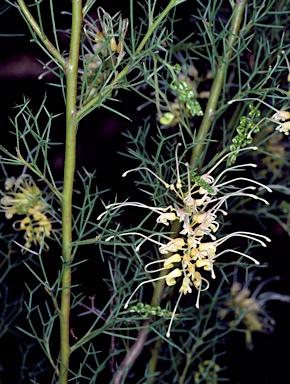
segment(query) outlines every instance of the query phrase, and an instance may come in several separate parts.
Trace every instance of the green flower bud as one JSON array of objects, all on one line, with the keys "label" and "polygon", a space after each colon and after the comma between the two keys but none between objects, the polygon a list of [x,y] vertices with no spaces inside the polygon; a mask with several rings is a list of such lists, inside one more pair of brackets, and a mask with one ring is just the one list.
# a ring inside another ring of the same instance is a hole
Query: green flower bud
[{"label": "green flower bud", "polygon": [[180,63],[179,65],[178,63],[174,65],[174,70],[175,68],[176,73],[180,73],[181,72],[181,68]]},{"label": "green flower bud", "polygon": [[170,88],[175,91],[178,89],[178,85],[176,83],[172,82],[170,85]]},{"label": "green flower bud", "polygon": [[184,90],[188,88],[187,83],[184,81],[182,81],[178,83],[178,87],[180,90]]},{"label": "green flower bud", "polygon": [[194,91],[192,89],[188,88],[188,90],[186,92],[187,96],[189,99],[194,98]]},{"label": "green flower bud", "polygon": [[179,99],[182,101],[186,101],[187,99],[187,94],[183,92],[181,92],[179,96]]},{"label": "green flower bud", "polygon": [[161,116],[159,120],[162,125],[170,125],[174,119],[174,114],[170,112],[167,112],[162,115],[164,116]]}]

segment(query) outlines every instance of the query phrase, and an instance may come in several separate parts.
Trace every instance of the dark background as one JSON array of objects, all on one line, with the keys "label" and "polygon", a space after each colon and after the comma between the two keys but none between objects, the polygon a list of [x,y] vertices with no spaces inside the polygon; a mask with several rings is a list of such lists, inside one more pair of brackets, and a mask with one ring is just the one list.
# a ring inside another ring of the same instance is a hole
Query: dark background
[{"label": "dark background", "polygon": [[[14,136],[9,132],[13,130],[8,118],[15,115],[14,105],[23,101],[23,95],[31,100],[30,106],[37,109],[43,98],[45,92],[47,95],[47,109],[54,114],[65,111],[61,92],[47,84],[54,79],[49,75],[38,81],[38,76],[44,71],[38,60],[46,61],[45,56],[36,44],[32,43],[25,23],[15,8],[0,15],[0,105],[0,122],[1,144],[12,151],[15,145]],[[109,188],[122,199],[134,195],[132,182],[122,179],[121,175],[126,169],[131,168],[129,161],[116,152],[125,151],[126,140],[121,133],[128,130],[136,131],[144,116],[135,109],[143,101],[129,92],[120,92],[119,98],[127,101],[118,105],[120,111],[128,115],[132,122],[102,110],[95,111],[81,123],[78,134],[77,161],[77,169],[81,171],[84,166],[90,173],[96,169],[96,183],[101,190]],[[233,336],[226,347],[227,351],[227,363],[231,377],[230,383],[245,384],[288,383],[290,376],[290,305],[272,301],[268,306],[276,323],[275,332],[269,335],[255,334],[254,339],[255,348],[252,352],[245,349],[243,335]],[[281,276],[281,280],[272,285],[272,289],[284,294],[290,294],[289,281],[290,262],[289,255],[289,237],[276,224],[271,224],[269,231],[272,242],[266,250],[263,249],[263,256],[269,265],[266,276]],[[0,362],[3,372],[3,383],[7,384],[20,382],[19,375],[20,348],[17,344],[18,337],[12,328],[0,345]],[[8,279],[16,296],[26,291],[22,283],[30,280],[29,273],[21,266]],[[51,165],[56,179],[62,180],[63,166],[63,146],[52,148]],[[96,279],[102,275],[92,260],[91,265],[91,275],[83,276],[83,290],[88,296],[94,293]],[[66,8],[69,12],[70,2],[55,2],[56,23],[64,30],[70,27],[70,16],[60,14]],[[99,1],[98,5],[104,7],[110,14],[114,14],[122,8],[123,17],[128,17],[129,1]],[[180,5],[177,13],[184,18],[182,25],[177,25],[177,33],[186,34],[193,29],[187,5]],[[65,117],[60,117],[52,131],[52,141],[65,141]],[[61,43],[65,48],[69,42],[66,33],[59,33]],[[50,31],[49,10],[44,18],[44,29]],[[11,169],[15,176],[21,173],[21,169]],[[23,34],[23,36],[4,36],[4,34]],[[253,229],[258,228],[257,223],[251,223]],[[152,117],[152,124],[155,124],[154,111]],[[29,379],[24,377],[22,382],[27,383]],[[160,1],[161,5],[168,2]],[[247,217],[244,222],[248,225]]]}]

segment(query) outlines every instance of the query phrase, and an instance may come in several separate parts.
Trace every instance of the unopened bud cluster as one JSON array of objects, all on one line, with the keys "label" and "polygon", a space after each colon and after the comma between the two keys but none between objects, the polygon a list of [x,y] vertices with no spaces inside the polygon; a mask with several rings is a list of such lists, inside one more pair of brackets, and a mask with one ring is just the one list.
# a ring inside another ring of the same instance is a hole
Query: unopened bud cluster
[{"label": "unopened bud cluster", "polygon": [[[229,147],[231,151],[235,151],[245,147],[246,145],[251,144],[252,140],[252,133],[257,133],[260,129],[255,120],[255,119],[260,117],[260,111],[254,107],[252,103],[249,105],[250,109],[248,116],[241,116],[239,126],[236,128],[237,134],[232,140],[233,144]],[[231,154],[228,160],[228,165],[232,165],[235,163],[238,152]]]},{"label": "unopened bud cluster", "polygon": [[180,65],[176,64],[174,67],[170,67],[171,71],[174,75],[174,80],[170,83],[170,88],[173,92],[176,98],[172,104],[171,102],[171,112],[168,111],[163,113],[159,120],[164,126],[175,125],[177,124],[180,113],[180,109],[183,109],[184,113],[189,117],[200,116],[204,115],[200,104],[197,100],[198,95],[195,84],[191,80],[188,76],[186,77],[182,74],[178,76],[175,75],[180,73],[182,69]]},{"label": "unopened bud cluster", "polygon": [[128,308],[128,312],[133,313],[137,313],[141,316],[145,318],[151,316],[166,317],[170,317],[172,314],[172,312],[165,309],[163,309],[159,306],[155,306],[155,307],[148,304],[144,304],[140,302],[135,305],[133,305]]}]

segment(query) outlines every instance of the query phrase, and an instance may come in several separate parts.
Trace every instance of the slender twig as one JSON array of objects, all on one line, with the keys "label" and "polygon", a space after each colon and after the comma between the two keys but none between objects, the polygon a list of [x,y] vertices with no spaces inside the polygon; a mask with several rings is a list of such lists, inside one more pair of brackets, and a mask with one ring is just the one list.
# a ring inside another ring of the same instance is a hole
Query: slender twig
[{"label": "slender twig", "polygon": [[16,149],[17,155],[17,157],[25,167],[29,168],[32,172],[36,174],[39,178],[45,182],[48,186],[55,194],[60,200],[61,198],[61,194],[59,190],[51,183],[46,179],[42,173],[38,171],[30,164],[23,158],[19,151],[19,150]]},{"label": "slender twig", "polygon": [[133,57],[123,69],[108,86],[106,89],[91,100],[80,109],[77,114],[77,120],[81,120],[85,116],[98,106],[100,105],[101,100],[105,100],[107,96],[111,94],[112,90],[114,90],[125,76],[126,76],[131,69],[136,56],[140,53],[155,30],[161,22],[167,15],[171,9],[175,7],[179,3],[175,0],[171,0],[167,6],[161,13],[154,23],[149,27],[147,32],[134,53]]},{"label": "slender twig", "polygon": [[136,340],[131,347],[126,356],[120,365],[116,374],[111,383],[112,384],[118,384],[125,381],[120,381],[122,380],[124,375],[126,376],[128,371],[130,368],[134,363],[142,351],[147,338],[148,332],[148,330],[149,320],[147,320],[143,323],[143,327],[138,333]]},{"label": "slender twig", "polygon": [[206,137],[210,129],[218,103],[224,80],[225,79],[230,59],[233,53],[233,48],[238,38],[239,33],[247,0],[237,0],[233,11],[233,15],[224,54],[221,58],[216,73],[211,89],[210,94],[204,116],[196,137],[195,140],[198,144],[194,146],[190,162],[191,166],[195,166],[198,159],[200,158],[204,145],[203,141]]},{"label": "slender twig", "polygon": [[23,0],[17,0],[17,2],[22,13],[26,21],[35,32],[42,42],[46,48],[56,60],[63,69],[65,70],[66,66],[66,62],[64,57],[62,55],[42,31],[38,24],[30,12],[25,3]]},{"label": "slender twig", "polygon": [[82,4],[80,0],[73,0],[72,7],[72,22],[71,33],[70,50],[67,69],[66,106],[66,138],[65,153],[64,176],[62,203],[62,253],[64,264],[63,268],[62,281],[60,328],[61,345],[60,346],[60,384],[66,384],[68,379],[68,371],[70,351],[69,334],[70,336],[69,322],[71,306],[70,307],[71,283],[71,265],[72,219],[72,199],[76,157],[76,141],[77,123],[76,119],[77,97],[77,83],[79,54],[80,38],[82,22]]}]

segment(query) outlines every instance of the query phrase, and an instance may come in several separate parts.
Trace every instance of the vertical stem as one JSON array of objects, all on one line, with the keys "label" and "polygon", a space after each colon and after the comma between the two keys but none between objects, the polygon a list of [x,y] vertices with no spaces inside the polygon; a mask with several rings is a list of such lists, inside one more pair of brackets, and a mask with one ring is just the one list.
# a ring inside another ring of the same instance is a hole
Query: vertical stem
[{"label": "vertical stem", "polygon": [[198,159],[200,158],[203,148],[202,140],[205,138],[209,131],[218,103],[219,98],[221,93],[222,87],[229,63],[229,61],[233,53],[233,47],[238,37],[242,21],[243,15],[247,0],[237,0],[233,11],[233,15],[230,30],[228,34],[226,46],[224,54],[219,63],[215,77],[211,88],[210,95],[201,125],[199,129],[195,140],[198,144],[193,147],[192,156],[190,162],[191,166],[195,166]]},{"label": "vertical stem", "polygon": [[70,352],[70,344],[69,340],[70,328],[69,322],[70,318],[71,272],[71,266],[72,218],[72,198],[76,157],[76,142],[77,122],[75,118],[76,113],[77,91],[77,82],[79,54],[80,37],[82,21],[82,0],[73,0],[72,5],[72,23],[71,32],[70,51],[67,66],[66,101],[66,133],[65,156],[62,203],[62,253],[64,265],[63,266],[60,323],[60,378],[59,383],[64,384],[68,383],[68,372]]},{"label": "vertical stem", "polygon": [[[151,374],[155,372],[160,354],[160,350],[162,346],[162,339],[158,338],[155,343],[154,346],[151,350],[151,357],[150,362],[148,368],[148,372]],[[151,301],[151,306],[156,306],[160,305],[164,291],[165,287],[165,280],[161,279],[156,282],[153,293]],[[181,229],[181,223],[177,220],[172,223],[170,229],[171,234],[170,237],[175,238],[177,237]],[[152,384],[156,382],[156,378],[152,377],[146,380],[146,384]],[[159,277],[164,276],[169,272],[164,270],[160,272]],[[171,255],[169,253],[168,257]]]}]

